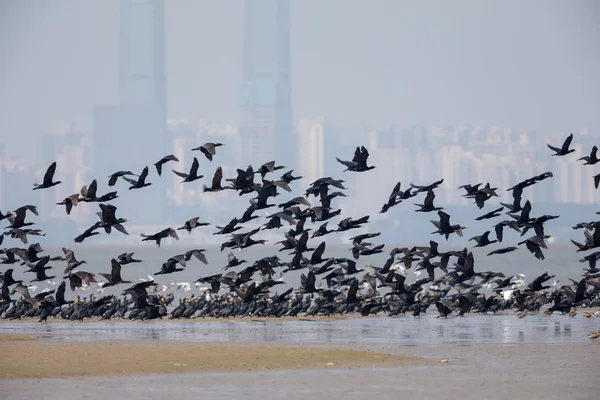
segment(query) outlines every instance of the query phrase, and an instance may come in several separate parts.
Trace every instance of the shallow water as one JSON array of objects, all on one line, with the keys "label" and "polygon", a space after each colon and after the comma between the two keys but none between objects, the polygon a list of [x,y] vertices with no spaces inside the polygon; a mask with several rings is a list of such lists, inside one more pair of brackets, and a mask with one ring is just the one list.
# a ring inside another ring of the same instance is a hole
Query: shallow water
[{"label": "shallow water", "polygon": [[588,320],[579,314],[573,318],[565,315],[529,315],[524,318],[517,318],[514,312],[500,315],[471,315],[464,317],[437,318],[433,315],[418,317],[362,317],[332,320],[299,320],[292,321],[264,320],[225,320],[219,322],[196,320],[189,321],[109,322],[80,322],[40,323],[34,322],[0,323],[0,333],[43,335],[48,341],[57,342],[112,340],[164,340],[197,342],[276,343],[315,343],[334,344],[338,343],[377,344],[391,344],[403,346],[431,346],[449,342],[464,346],[484,344],[545,343],[576,343],[589,341],[587,334],[600,328],[600,318],[593,317]]}]

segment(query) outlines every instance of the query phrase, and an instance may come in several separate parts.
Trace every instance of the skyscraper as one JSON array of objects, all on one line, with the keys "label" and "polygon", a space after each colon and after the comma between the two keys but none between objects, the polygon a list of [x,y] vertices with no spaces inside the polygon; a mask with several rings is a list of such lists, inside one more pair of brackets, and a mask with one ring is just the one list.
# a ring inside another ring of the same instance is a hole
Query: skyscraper
[{"label": "skyscraper", "polygon": [[295,153],[293,142],[295,138],[293,130],[291,107],[290,55],[289,0],[246,0],[244,12],[243,78],[238,91],[238,103],[241,109],[241,122],[240,135],[245,154],[249,155],[243,162],[256,166],[273,159],[279,164],[294,165]]},{"label": "skyscraper", "polygon": [[121,0],[120,15],[120,59],[119,82],[119,99],[121,105],[157,105],[161,110],[162,118],[166,119],[166,88],[165,65],[164,0]]},{"label": "skyscraper", "polygon": [[[157,176],[152,164],[166,154],[167,144],[166,123],[167,111],[165,65],[164,0],[120,0],[120,16],[119,105],[99,106],[94,109],[94,173],[100,180],[119,170],[130,170],[139,174],[146,165],[151,169],[147,181],[153,185],[144,189],[144,201],[124,203],[121,213],[134,224],[153,224],[164,223],[166,204],[166,187],[164,179]],[[118,182],[117,187],[110,190],[126,189],[127,182]],[[109,188],[99,182],[99,187]]]}]

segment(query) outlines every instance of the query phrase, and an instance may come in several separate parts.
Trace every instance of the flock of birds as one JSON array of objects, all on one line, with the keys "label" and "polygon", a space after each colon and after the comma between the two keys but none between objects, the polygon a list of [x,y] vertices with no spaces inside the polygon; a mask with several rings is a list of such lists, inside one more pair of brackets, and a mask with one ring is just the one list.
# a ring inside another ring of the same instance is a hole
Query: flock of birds
[{"label": "flock of birds", "polygon": [[[109,273],[92,273],[82,269],[86,261],[79,261],[72,250],[63,247],[63,256],[42,255],[44,251],[38,243],[25,248],[9,247],[0,249],[0,264],[20,264],[36,277],[28,283],[49,281],[57,277],[47,275],[48,263],[61,261],[66,263],[61,283],[56,290],[47,290],[32,297],[27,283],[13,278],[13,267],[1,273],[0,317],[10,319],[34,316],[45,322],[48,317],[78,320],[91,317],[140,319],[218,317],[324,315],[359,313],[364,316],[386,312],[390,316],[409,313],[417,317],[434,305],[441,316],[516,310],[521,317],[547,306],[545,313],[560,312],[574,316],[576,307],[600,307],[600,269],[596,267],[600,251],[591,252],[579,260],[587,264],[582,278],[556,288],[544,284],[554,276],[546,272],[527,283],[523,275],[505,276],[502,272],[476,271],[473,253],[467,249],[442,251],[433,239],[425,246],[392,249],[385,265],[357,267],[357,261],[384,251],[384,244],[369,243],[381,233],[366,233],[352,237],[351,256],[340,258],[326,256],[326,242],[320,237],[363,227],[369,223],[369,216],[342,219],[330,230],[329,220],[342,214],[332,206],[334,198],[345,195],[345,180],[324,177],[312,182],[303,194],[281,204],[269,203],[269,199],[288,191],[302,178],[288,171],[277,179],[267,180],[275,171],[287,168],[270,161],[256,168],[237,169],[237,177],[223,180],[222,167],[216,169],[210,186],[203,185],[204,192],[235,191],[241,196],[252,195],[247,209],[224,226],[216,226],[215,235],[228,235],[220,249],[244,249],[266,243],[254,236],[263,230],[280,229],[286,231],[278,245],[292,257],[284,262],[277,254],[250,263],[229,252],[223,273],[199,278],[195,283],[201,294],[181,298],[174,304],[174,296],[167,286],[159,284],[152,278],[135,283],[121,279],[122,266],[142,262],[129,252],[111,259]],[[480,221],[509,216],[471,240],[477,248],[503,242],[504,228],[531,235],[514,246],[504,247],[489,252],[488,256],[506,254],[523,246],[542,261],[546,244],[545,222],[560,217],[553,215],[531,216],[532,204],[523,198],[525,189],[553,176],[550,171],[518,183],[509,189],[514,200],[476,218]],[[73,240],[80,243],[102,233],[111,234],[112,228],[127,236],[126,219],[117,217],[117,208],[108,202],[118,197],[116,190],[98,195],[97,180],[60,202],[68,214],[81,203],[99,203],[98,221]],[[436,230],[431,234],[463,236],[464,226],[452,223],[450,215],[434,204],[436,188],[443,183],[443,179],[427,185],[412,184],[405,190],[397,183],[379,211],[385,213],[411,198],[426,194],[416,212],[437,213],[437,219],[431,221]],[[0,237],[0,246],[5,237],[21,240],[26,245],[28,236],[45,234],[41,230],[32,228],[26,217],[38,214],[35,206],[25,205],[13,211],[0,214],[0,220],[7,220],[9,225]],[[195,258],[206,264],[205,249],[194,249],[169,258],[154,275],[172,274],[186,269],[186,263]],[[210,224],[195,216],[176,229],[169,227],[152,234],[142,234],[142,241],[153,241],[158,246],[167,238],[179,239],[177,230],[191,231]],[[581,222],[574,229],[584,229],[584,240],[572,241],[579,253],[600,247],[600,221]],[[463,185],[464,197],[473,199],[479,210],[498,193],[489,182]],[[147,165],[138,176],[130,171],[119,171],[109,176],[108,187],[114,187],[120,178],[129,184],[129,190],[139,190],[152,184],[148,181],[149,169]],[[88,289],[95,283],[101,290],[116,285],[130,285],[120,295],[67,299],[66,282],[73,292]],[[367,173],[376,167],[368,163],[369,151],[358,146],[351,161],[335,158],[350,173]],[[302,271],[300,286],[281,293],[272,293],[287,271]],[[195,156],[188,173],[172,170],[185,184],[201,179],[198,160]],[[48,190],[62,182],[54,180],[57,164],[53,163],[47,170],[42,183],[34,185],[34,190]],[[222,143],[206,143],[192,151],[201,151],[210,162]],[[572,133],[561,147],[548,146],[559,158],[571,154]],[[153,164],[159,178],[166,163],[180,162],[174,155],[168,155]],[[426,272],[426,276],[409,285],[406,281],[406,271],[412,269]],[[589,155],[581,158],[585,166],[600,163],[595,145]],[[266,217],[265,223],[256,229],[244,230],[243,223]],[[281,210],[261,218],[255,213],[273,207]],[[600,173],[593,177],[596,189],[600,184]],[[313,195],[320,204],[315,207],[308,201]],[[319,227],[305,228],[307,220]],[[317,276],[326,282],[317,287]],[[583,313],[587,317],[600,314]]]}]

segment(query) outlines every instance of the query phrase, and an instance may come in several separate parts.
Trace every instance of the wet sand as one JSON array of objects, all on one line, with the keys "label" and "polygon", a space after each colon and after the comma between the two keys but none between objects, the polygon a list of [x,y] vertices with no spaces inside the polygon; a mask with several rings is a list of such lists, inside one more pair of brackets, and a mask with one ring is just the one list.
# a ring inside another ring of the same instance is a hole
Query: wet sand
[{"label": "wet sand", "polygon": [[[0,397],[8,399],[36,398],[81,399],[127,398],[131,400],[172,397],[183,400],[204,398],[219,399],[248,398],[296,400],[341,398],[348,400],[371,398],[384,399],[410,398],[415,399],[445,398],[506,400],[518,398],[543,399],[596,399],[600,387],[595,368],[600,351],[600,343],[588,342],[571,344],[528,344],[459,346],[450,343],[423,347],[401,347],[386,345],[352,345],[358,350],[367,350],[427,358],[433,365],[421,365],[410,362],[376,368],[362,364],[363,368],[338,369],[325,367],[322,363],[313,364],[314,368],[291,370],[256,370],[249,372],[238,370],[193,373],[182,369],[176,374],[166,374],[141,376],[123,376],[37,379],[0,379]],[[95,362],[93,356],[80,355],[86,357],[85,368],[91,368]],[[268,347],[263,351],[278,351],[279,347]],[[320,355],[328,352],[317,347]],[[448,363],[440,363],[442,356]]]},{"label": "wet sand", "polygon": [[433,361],[420,358],[398,356],[364,350],[261,346],[181,343],[175,342],[159,343],[155,341],[60,343],[48,343],[30,336],[10,335],[0,335],[0,351],[3,367],[0,371],[0,379],[57,378],[162,374],[175,374],[199,372],[223,372],[341,368],[350,368],[410,366],[422,366],[431,365]]}]

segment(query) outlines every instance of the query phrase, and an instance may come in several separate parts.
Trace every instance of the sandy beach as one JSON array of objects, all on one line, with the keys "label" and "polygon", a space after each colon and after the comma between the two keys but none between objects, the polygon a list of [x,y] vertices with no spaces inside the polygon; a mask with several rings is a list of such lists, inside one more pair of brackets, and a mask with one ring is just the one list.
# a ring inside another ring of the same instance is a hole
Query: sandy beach
[{"label": "sandy beach", "polygon": [[431,365],[433,361],[414,357],[395,356],[383,353],[363,350],[339,349],[324,349],[296,347],[250,346],[231,346],[219,344],[161,343],[154,341],[96,342],[74,343],[47,343],[30,335],[0,335],[0,354],[2,354],[3,367],[0,371],[0,379],[47,378],[59,378],[161,374],[174,374],[198,372],[217,372],[284,370],[328,368],[349,368],[409,366],[420,366]]}]

